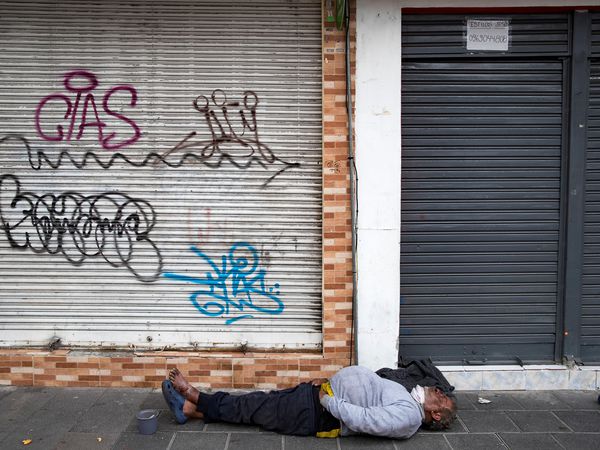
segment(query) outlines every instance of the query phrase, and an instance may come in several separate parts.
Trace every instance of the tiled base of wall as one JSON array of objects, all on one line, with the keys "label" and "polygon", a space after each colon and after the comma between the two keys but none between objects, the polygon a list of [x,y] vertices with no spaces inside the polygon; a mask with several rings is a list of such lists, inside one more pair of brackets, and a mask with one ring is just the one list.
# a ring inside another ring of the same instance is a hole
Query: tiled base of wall
[{"label": "tiled base of wall", "polygon": [[[159,387],[171,367],[179,367],[192,384],[207,389],[272,389],[289,387],[314,378],[328,377],[349,363],[345,358],[326,358],[319,354],[297,353],[246,353],[204,353],[162,352],[138,354],[130,353],[98,353],[65,350],[49,351],[19,350],[0,350],[0,385],[43,386],[122,387]],[[600,389],[600,366],[583,366],[571,368],[560,365],[535,365],[525,366],[500,365],[496,366],[441,366],[440,369],[457,390],[553,390],[560,389],[591,390]]]},{"label": "tiled base of wall", "polygon": [[219,389],[265,389],[286,388],[311,379],[330,376],[348,363],[348,359],[338,358],[325,358],[322,354],[277,353],[273,354],[231,353],[204,353],[162,352],[144,354],[122,353],[97,353],[62,350],[53,351],[6,350],[0,352],[0,385],[44,386],[121,387],[158,387],[165,378],[169,369],[176,366],[183,372],[191,383],[199,387]]},{"label": "tiled base of wall", "polygon": [[476,367],[470,366],[444,366],[438,367],[457,390],[562,390],[568,389],[575,390],[591,390],[600,389],[600,366],[580,366],[572,368],[561,365],[529,365],[524,367],[511,365],[499,365],[495,366]]}]

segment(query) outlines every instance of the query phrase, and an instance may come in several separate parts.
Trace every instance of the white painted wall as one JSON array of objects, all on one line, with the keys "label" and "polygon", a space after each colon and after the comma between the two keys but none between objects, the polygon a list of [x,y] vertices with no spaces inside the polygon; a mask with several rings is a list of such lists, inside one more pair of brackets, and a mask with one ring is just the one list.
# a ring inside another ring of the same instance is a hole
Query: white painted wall
[{"label": "white painted wall", "polygon": [[357,256],[358,283],[357,290],[357,353],[358,363],[374,369],[396,366],[399,327],[400,265],[400,201],[401,145],[400,122],[401,21],[399,3],[394,0],[357,0],[356,87],[356,161],[358,173],[358,196],[359,202]]},{"label": "white painted wall", "polygon": [[506,7],[523,7],[600,5],[600,0],[357,0],[356,69],[356,163],[358,171],[358,196],[359,202],[357,254],[358,285],[357,290],[357,349],[358,363],[376,369],[385,366],[394,367],[397,361],[400,311],[400,196],[401,150],[400,105],[401,67],[401,11],[403,7],[433,8]]},{"label": "white painted wall", "polygon": [[563,7],[573,7],[596,6],[600,5],[600,0],[398,0],[397,2],[399,7],[423,8],[436,7],[473,8],[492,7],[496,8],[505,7]]},{"label": "white painted wall", "polygon": [[374,369],[386,366],[395,367],[397,360],[399,327],[400,265],[400,205],[401,143],[400,115],[401,105],[401,10],[406,7],[417,8],[545,7],[600,6],[600,0],[367,0],[357,0],[357,38],[356,99],[356,161],[358,172],[358,196],[359,202],[357,256],[358,283],[357,290],[357,347],[358,363]]}]

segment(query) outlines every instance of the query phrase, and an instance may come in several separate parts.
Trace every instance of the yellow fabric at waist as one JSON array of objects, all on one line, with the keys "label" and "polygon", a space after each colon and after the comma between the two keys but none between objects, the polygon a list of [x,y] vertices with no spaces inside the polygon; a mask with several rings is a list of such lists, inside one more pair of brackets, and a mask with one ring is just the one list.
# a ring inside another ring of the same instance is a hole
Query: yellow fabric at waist
[{"label": "yellow fabric at waist", "polygon": [[[341,428],[338,428],[327,431],[316,432],[316,437],[321,438],[337,438],[341,432]],[[334,396],[331,386],[329,381],[321,384],[321,391],[325,392],[328,395],[332,397]]]},{"label": "yellow fabric at waist", "polygon": [[321,390],[325,392],[328,395],[332,397],[334,396],[331,386],[329,381],[326,382],[321,384]]}]

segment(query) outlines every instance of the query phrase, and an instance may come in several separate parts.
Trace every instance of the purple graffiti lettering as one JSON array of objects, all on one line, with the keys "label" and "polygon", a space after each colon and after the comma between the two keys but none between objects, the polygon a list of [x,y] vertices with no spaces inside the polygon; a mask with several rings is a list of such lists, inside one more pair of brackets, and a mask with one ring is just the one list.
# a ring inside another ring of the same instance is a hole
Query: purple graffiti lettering
[{"label": "purple graffiti lettering", "polygon": [[[97,127],[99,139],[102,143],[102,130],[106,124],[100,120],[94,98],[92,94],[87,94],[84,104],[81,122],[79,126],[79,131],[77,137],[78,141],[83,134],[85,127]],[[90,103],[92,107],[95,119],[97,119],[93,122],[87,122],[87,113]]]},{"label": "purple graffiti lettering", "polygon": [[[0,143],[15,140],[21,141],[26,149],[31,167],[39,171],[44,164],[56,170],[67,160],[80,170],[92,162],[107,170],[118,161],[137,167],[162,164],[168,167],[177,168],[187,164],[198,163],[215,170],[227,162],[237,169],[247,169],[256,165],[268,170],[274,166],[278,168],[262,185],[263,188],[288,169],[300,167],[300,163],[289,161],[275,154],[261,138],[257,118],[257,108],[259,101],[257,94],[251,91],[244,91],[242,97],[236,100],[228,100],[226,93],[220,89],[215,89],[210,96],[200,95],[193,100],[193,107],[203,117],[201,123],[210,136],[200,131],[190,131],[170,149],[162,153],[150,152],[140,160],[132,159],[120,152],[114,152],[106,162],[99,155],[90,151],[76,157],[66,150],[62,151],[53,162],[43,149],[32,149],[27,139],[19,135],[8,135],[0,139]],[[137,103],[137,91],[131,86],[124,85],[114,87],[108,90],[103,97],[102,110],[108,115],[128,125],[131,129],[132,135],[128,137],[119,135],[117,141],[117,132],[111,132],[96,110],[96,104],[91,93],[87,93],[83,108],[83,116],[76,139],[81,138],[87,126],[98,128],[99,139],[104,149],[116,150],[136,142],[141,135],[140,129],[135,122],[116,110],[110,103],[115,94],[124,90],[130,94],[129,105],[134,108]],[[71,115],[73,125],[83,90],[94,87],[93,81],[88,76],[88,84],[78,88],[74,106],[64,117]],[[90,104],[96,116],[95,121],[87,122]],[[38,109],[37,120],[39,125],[39,112],[47,100],[43,100]],[[48,136],[54,140],[63,140],[62,134],[56,137]],[[71,139],[71,128],[65,140]],[[69,91],[77,89],[69,83]],[[37,132],[44,137],[39,126]]]},{"label": "purple graffiti lettering", "polygon": [[64,115],[64,119],[68,118],[71,112],[72,106],[70,99],[66,95],[60,94],[54,94],[49,96],[48,96],[41,101],[36,109],[35,118],[35,124],[37,132],[42,138],[48,141],[62,141],[64,134],[62,125],[57,125],[56,130],[58,131],[58,135],[54,136],[50,136],[42,131],[40,123],[40,119],[41,111],[46,104],[47,103],[52,100],[57,99],[63,100],[67,106],[67,110]]},{"label": "purple graffiti lettering", "polygon": [[[83,70],[77,70],[70,72],[66,73],[64,79],[64,85],[66,89],[72,92],[79,93],[90,92],[98,86],[98,82],[97,78],[93,73]],[[86,79],[86,81],[90,84],[81,86],[73,85],[72,83],[72,79],[77,77],[81,77]]]},{"label": "purple graffiti lettering", "polygon": [[129,125],[134,131],[134,135],[130,138],[122,142],[115,144],[108,143],[117,135],[114,132],[102,140],[102,144],[105,149],[116,150],[128,145],[132,144],[138,140],[141,135],[140,129],[134,121],[119,113],[110,109],[109,104],[110,97],[116,92],[121,90],[128,91],[131,95],[130,106],[135,107],[137,100],[137,93],[134,87],[128,86],[116,86],[106,92],[103,101],[103,108],[106,113],[123,121]]},{"label": "purple graffiti lettering", "polygon": [[[87,128],[97,128],[98,141],[105,150],[115,150],[135,143],[141,136],[140,128],[134,121],[123,114],[110,108],[109,101],[114,93],[120,91],[128,91],[131,97],[129,105],[134,108],[137,103],[137,92],[134,87],[127,85],[120,85],[112,87],[104,94],[102,104],[103,113],[116,118],[130,126],[133,131],[133,135],[127,139],[119,142],[112,142],[116,136],[116,132],[112,132],[105,136],[104,131],[107,124],[101,119],[93,92],[99,85],[98,78],[91,72],[84,70],[77,70],[65,73],[63,82],[65,89],[71,93],[76,94],[73,103],[67,95],[58,93],[49,95],[41,100],[36,108],[35,119],[35,125],[37,133],[41,138],[47,141],[71,141],[73,138],[83,94],[86,93],[75,139],[80,140]],[[55,124],[56,134],[52,135],[43,131],[42,123],[42,113],[48,102],[57,99],[62,100],[67,106],[63,119],[70,119],[66,136],[62,124]],[[88,122],[88,117],[93,114],[94,119]]]}]

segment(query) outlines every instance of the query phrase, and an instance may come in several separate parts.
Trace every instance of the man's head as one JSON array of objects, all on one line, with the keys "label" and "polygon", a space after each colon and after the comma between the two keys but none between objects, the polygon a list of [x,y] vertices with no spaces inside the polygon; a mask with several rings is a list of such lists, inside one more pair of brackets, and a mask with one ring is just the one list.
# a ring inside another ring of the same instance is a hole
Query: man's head
[{"label": "man's head", "polygon": [[425,413],[424,423],[429,429],[436,430],[443,430],[448,428],[456,418],[456,403],[454,399],[447,396],[439,389],[434,387],[425,387],[425,398],[423,406]]}]

